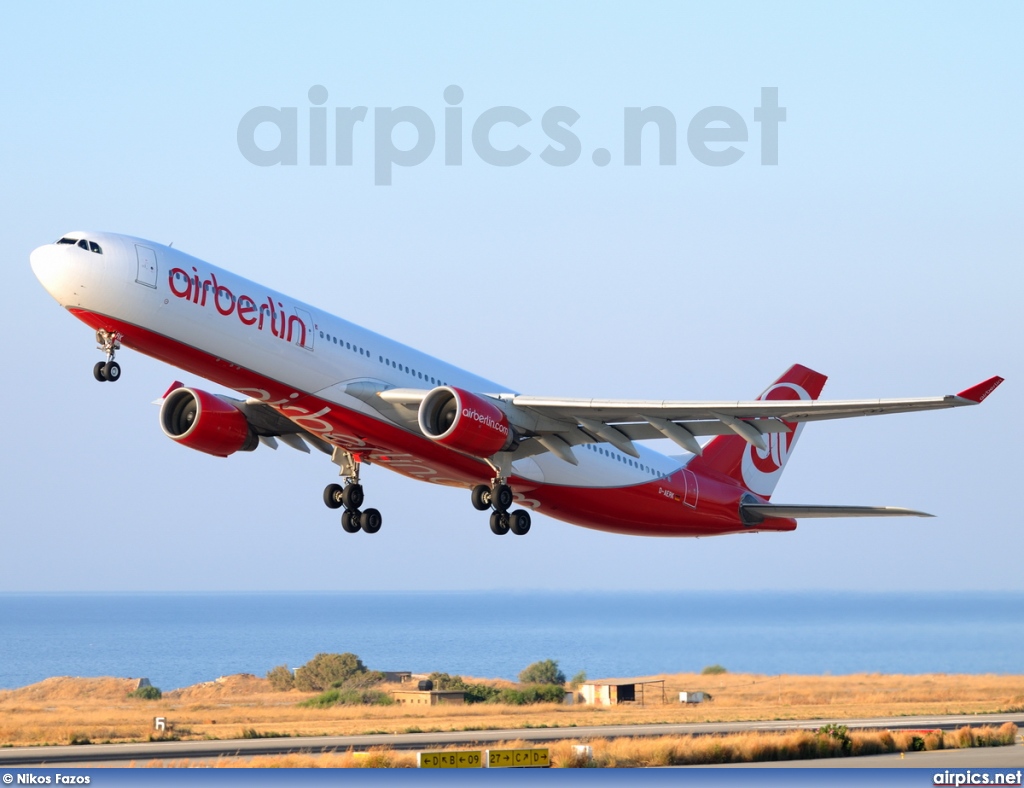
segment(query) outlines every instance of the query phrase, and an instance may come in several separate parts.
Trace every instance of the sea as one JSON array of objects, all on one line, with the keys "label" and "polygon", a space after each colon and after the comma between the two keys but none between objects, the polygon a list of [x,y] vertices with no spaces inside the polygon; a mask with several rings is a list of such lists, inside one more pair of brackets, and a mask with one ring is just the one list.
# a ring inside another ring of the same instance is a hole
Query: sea
[{"label": "sea", "polygon": [[144,677],[165,691],[240,673],[263,675],[276,665],[301,666],[319,652],[353,652],[371,669],[512,679],[531,662],[553,658],[569,678],[583,671],[591,679],[633,677],[695,671],[718,664],[730,671],[768,675],[876,673],[1024,673],[1024,593],[664,592],[485,592],[265,593],[0,593],[0,688],[16,688],[53,676]]}]

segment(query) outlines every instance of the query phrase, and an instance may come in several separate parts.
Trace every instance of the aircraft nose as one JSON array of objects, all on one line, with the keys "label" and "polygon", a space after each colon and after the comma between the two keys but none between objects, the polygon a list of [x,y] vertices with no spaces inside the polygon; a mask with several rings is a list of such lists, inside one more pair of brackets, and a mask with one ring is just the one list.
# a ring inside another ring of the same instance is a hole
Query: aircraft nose
[{"label": "aircraft nose", "polygon": [[35,248],[30,254],[30,264],[34,274],[46,290],[60,303],[61,297],[62,284],[66,274],[66,263],[64,250],[53,243]]}]

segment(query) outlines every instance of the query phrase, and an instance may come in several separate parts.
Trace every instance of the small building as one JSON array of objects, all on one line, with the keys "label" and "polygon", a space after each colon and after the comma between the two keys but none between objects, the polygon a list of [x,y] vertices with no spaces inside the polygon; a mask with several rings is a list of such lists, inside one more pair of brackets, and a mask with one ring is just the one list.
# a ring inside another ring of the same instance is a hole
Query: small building
[{"label": "small building", "polygon": [[412,672],[408,671],[382,671],[384,683],[408,683],[412,681]]},{"label": "small building", "polygon": [[419,691],[415,690],[395,690],[390,693],[397,703],[407,705],[463,705],[465,701],[465,695],[464,691],[442,690]]},{"label": "small building", "polygon": [[688,692],[684,691],[679,693],[679,703],[701,703],[708,699],[708,697],[704,691],[692,691]]},{"label": "small building", "polygon": [[588,681],[580,686],[580,694],[585,704],[606,706],[637,702],[641,705],[645,705],[646,696],[645,687],[653,687],[657,693],[659,683],[661,704],[665,702],[665,680],[651,677],[639,677],[637,678],[607,679]]}]

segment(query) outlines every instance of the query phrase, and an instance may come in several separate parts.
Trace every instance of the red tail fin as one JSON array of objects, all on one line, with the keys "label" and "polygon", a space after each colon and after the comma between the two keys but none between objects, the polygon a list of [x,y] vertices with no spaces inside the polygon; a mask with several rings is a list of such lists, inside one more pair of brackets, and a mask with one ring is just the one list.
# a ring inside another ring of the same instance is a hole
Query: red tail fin
[{"label": "red tail fin", "polygon": [[[717,436],[705,446],[702,456],[696,457],[687,466],[690,470],[726,476],[751,491],[766,498],[770,498],[804,425],[786,422],[791,432],[767,434],[768,450],[764,453],[737,435]],[[758,399],[782,400],[795,399],[818,399],[828,377],[801,365],[794,365],[760,395]]]}]

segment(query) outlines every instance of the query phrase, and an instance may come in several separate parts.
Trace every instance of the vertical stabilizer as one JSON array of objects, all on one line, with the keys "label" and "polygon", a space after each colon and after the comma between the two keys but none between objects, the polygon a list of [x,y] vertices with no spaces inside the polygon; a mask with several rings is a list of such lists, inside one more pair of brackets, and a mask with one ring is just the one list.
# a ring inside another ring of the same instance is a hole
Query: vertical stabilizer
[{"label": "vertical stabilizer", "polygon": [[[725,435],[716,437],[705,446],[702,455],[694,458],[686,467],[695,472],[728,477],[747,489],[765,498],[770,498],[804,425],[786,422],[791,431],[787,433],[769,433],[764,436],[768,446],[762,451],[737,435]],[[818,399],[828,377],[801,365],[794,365],[757,398],[763,400]]]}]

